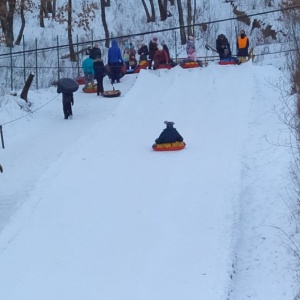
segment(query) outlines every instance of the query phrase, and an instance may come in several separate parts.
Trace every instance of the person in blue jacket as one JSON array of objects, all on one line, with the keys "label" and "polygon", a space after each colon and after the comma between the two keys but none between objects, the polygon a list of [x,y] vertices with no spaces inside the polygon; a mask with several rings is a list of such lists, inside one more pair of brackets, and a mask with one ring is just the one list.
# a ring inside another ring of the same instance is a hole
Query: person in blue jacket
[{"label": "person in blue jacket", "polygon": [[173,127],[174,123],[175,122],[165,121],[164,124],[166,124],[166,128],[164,129],[160,135],[155,141],[156,144],[169,143],[179,142],[183,142],[183,138],[176,129],[176,128]]},{"label": "person in blue jacket", "polygon": [[87,88],[89,83],[92,85],[94,84],[94,71],[93,64],[93,60],[90,56],[86,58],[85,58],[82,63],[82,68],[84,72],[85,85],[83,89],[85,89]]},{"label": "person in blue jacket", "polygon": [[111,82],[112,84],[116,82],[115,81],[119,83],[120,81],[120,74],[121,66],[123,65],[123,61],[120,49],[116,40],[114,40],[113,39],[112,44],[108,51],[108,64],[110,68],[111,72]]}]

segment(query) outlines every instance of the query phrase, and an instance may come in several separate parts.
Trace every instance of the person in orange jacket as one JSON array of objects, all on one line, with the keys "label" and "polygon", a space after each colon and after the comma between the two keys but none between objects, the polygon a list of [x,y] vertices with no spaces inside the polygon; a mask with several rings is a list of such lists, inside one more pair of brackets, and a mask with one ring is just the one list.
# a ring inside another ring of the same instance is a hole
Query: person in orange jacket
[{"label": "person in orange jacket", "polygon": [[239,37],[237,39],[237,51],[238,49],[237,56],[240,57],[246,57],[250,54],[248,52],[249,44],[249,40],[247,36],[246,35],[244,30],[241,30]]}]

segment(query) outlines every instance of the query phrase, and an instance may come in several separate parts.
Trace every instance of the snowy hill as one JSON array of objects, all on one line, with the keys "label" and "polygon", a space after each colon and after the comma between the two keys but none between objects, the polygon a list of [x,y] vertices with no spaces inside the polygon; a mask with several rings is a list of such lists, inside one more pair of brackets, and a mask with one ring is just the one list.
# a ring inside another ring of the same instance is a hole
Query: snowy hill
[{"label": "snowy hill", "polygon": [[[286,232],[290,231],[288,220],[289,212],[283,199],[289,182],[289,153],[277,144],[289,136],[273,108],[282,105],[278,94],[271,83],[280,81],[281,72],[271,66],[256,66],[249,63],[239,66],[222,66],[211,64],[206,68],[185,70],[177,67],[171,70],[143,71],[138,75],[126,75],[117,87],[123,92],[121,98],[107,99],[79,91],[75,93],[74,120],[64,120],[60,100],[54,88],[31,94],[33,108],[41,108],[34,113],[4,126],[6,149],[0,152],[4,171],[1,175],[1,198],[5,199],[1,211],[0,260],[0,293],[5,300],[35,299],[52,300],[112,299],[119,300],[177,299],[280,300],[292,299],[297,290],[290,267],[293,261],[284,244],[279,228]],[[152,152],[151,145],[164,127],[164,120],[172,120],[187,144],[186,150],[169,153]],[[19,117],[25,112],[12,110],[5,114],[6,121]],[[106,77],[105,89],[111,88]]]}]

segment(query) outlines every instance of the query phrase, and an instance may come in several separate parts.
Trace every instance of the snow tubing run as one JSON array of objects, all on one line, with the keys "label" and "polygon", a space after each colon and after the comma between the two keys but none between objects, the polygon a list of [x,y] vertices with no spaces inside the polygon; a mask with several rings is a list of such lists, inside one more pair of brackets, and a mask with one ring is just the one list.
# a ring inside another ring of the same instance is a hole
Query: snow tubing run
[{"label": "snow tubing run", "polygon": [[153,150],[156,151],[175,151],[184,149],[186,145],[184,142],[174,142],[172,143],[154,144],[152,147]]},{"label": "snow tubing run", "polygon": [[73,79],[69,78],[62,78],[58,80],[57,85],[59,89],[60,89],[62,93],[73,93],[77,91],[79,87],[78,83]]},{"label": "snow tubing run", "polygon": [[107,98],[117,97],[121,95],[121,91],[119,90],[112,90],[108,91],[104,91],[103,93],[103,97],[109,97]]}]

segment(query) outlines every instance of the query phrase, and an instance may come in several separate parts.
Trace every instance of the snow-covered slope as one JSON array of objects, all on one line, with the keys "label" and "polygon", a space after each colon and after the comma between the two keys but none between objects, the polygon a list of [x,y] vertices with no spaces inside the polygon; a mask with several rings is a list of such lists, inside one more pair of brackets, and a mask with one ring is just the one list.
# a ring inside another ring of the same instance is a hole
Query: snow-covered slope
[{"label": "snow-covered slope", "polygon": [[[277,141],[283,127],[273,109],[281,101],[269,82],[279,80],[280,72],[271,66],[258,67],[249,63],[239,66],[222,66],[211,64],[207,68],[184,70],[179,67],[170,70],[142,71],[135,82],[135,75],[126,75],[118,87],[123,93],[121,98],[105,99],[78,91],[75,95],[74,119],[65,121],[62,117],[61,104],[56,100],[30,116],[4,127],[7,147],[0,157],[5,171],[1,176],[1,197],[6,197],[6,215],[3,209],[2,232],[0,238],[0,293],[5,300],[34,299],[52,300],[101,299],[129,300],[152,299],[204,299],[224,300],[269,299],[276,300],[291,299],[294,292],[292,274],[288,270],[289,259],[276,226],[286,231],[287,209],[282,198],[287,183],[289,155],[284,148],[274,146],[269,141]],[[164,127],[164,120],[172,120],[187,144],[186,149],[178,152],[160,153],[152,151],[151,145]],[[39,106],[55,96],[55,89],[32,96]],[[110,88],[107,80],[104,87]]]}]

